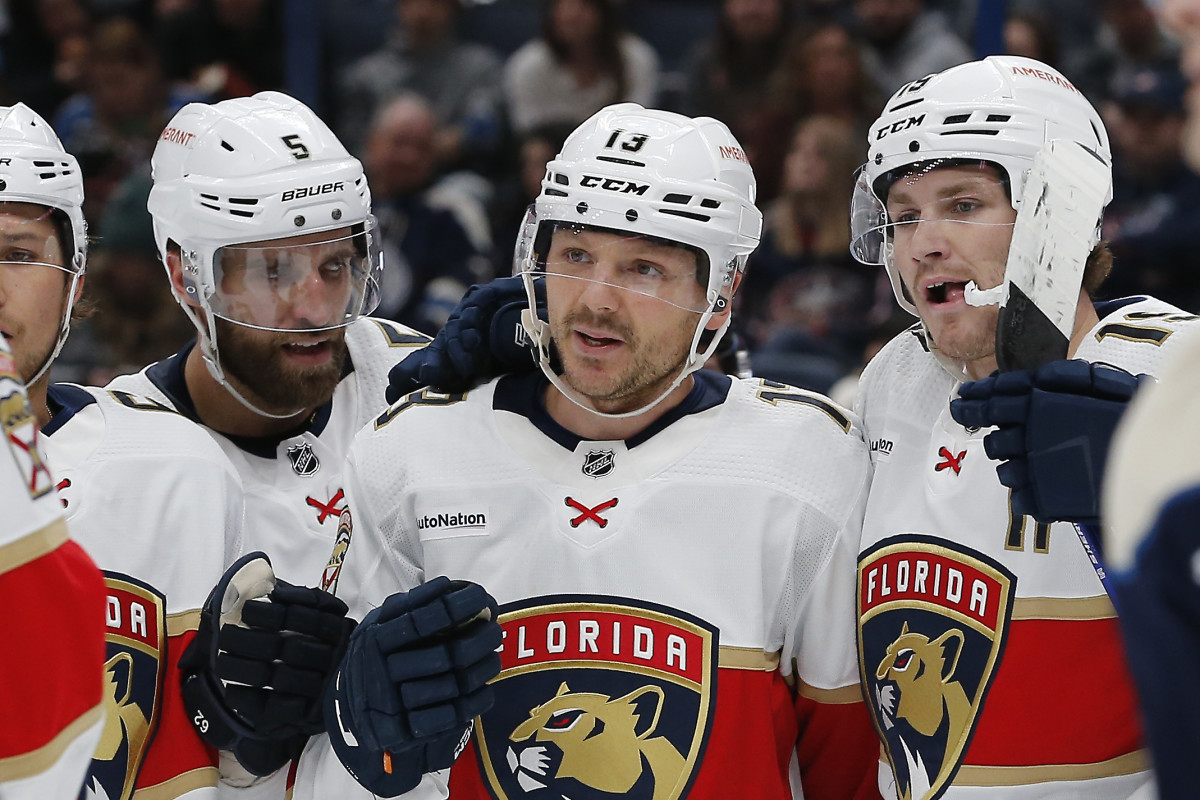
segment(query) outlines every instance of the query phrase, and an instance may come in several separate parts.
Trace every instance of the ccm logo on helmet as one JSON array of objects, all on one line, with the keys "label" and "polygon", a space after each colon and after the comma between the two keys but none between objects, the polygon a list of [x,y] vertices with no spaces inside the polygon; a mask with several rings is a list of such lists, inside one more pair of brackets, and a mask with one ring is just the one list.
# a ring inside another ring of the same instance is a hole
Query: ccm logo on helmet
[{"label": "ccm logo on helmet", "polygon": [[588,188],[598,187],[604,190],[623,193],[632,193],[641,196],[650,188],[648,184],[639,184],[632,181],[588,175],[584,175],[580,181],[581,186]]},{"label": "ccm logo on helmet", "polygon": [[918,116],[910,117],[906,120],[901,120],[878,129],[875,136],[876,140],[880,140],[889,135],[897,133],[912,127],[918,126],[922,124],[925,118],[925,113]]},{"label": "ccm logo on helmet", "polygon": [[300,187],[287,190],[282,194],[281,199],[283,202],[317,196],[329,193],[342,191],[344,184],[343,180],[319,185]]}]

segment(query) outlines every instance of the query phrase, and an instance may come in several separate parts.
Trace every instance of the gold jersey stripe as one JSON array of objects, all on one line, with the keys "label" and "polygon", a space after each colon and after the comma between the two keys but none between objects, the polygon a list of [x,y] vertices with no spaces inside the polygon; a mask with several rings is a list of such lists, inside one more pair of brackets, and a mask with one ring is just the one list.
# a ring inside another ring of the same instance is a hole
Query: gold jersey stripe
[{"label": "gold jersey stripe", "polygon": [[188,771],[153,786],[138,789],[133,794],[134,800],[173,800],[193,790],[208,787],[217,787],[219,779],[219,769],[214,766],[207,766]]},{"label": "gold jersey stripe", "polygon": [[1106,594],[1092,597],[1074,598],[1062,598],[1036,597],[1018,598],[1014,601],[1012,620],[1046,619],[1053,620],[1095,620],[1113,618],[1117,616],[1111,601]]},{"label": "gold jersey stripe", "polygon": [[6,758],[0,759],[0,781],[4,782],[24,779],[44,772],[60,759],[67,747],[94,725],[103,720],[103,706],[98,704],[65,727],[49,742],[36,750]]},{"label": "gold jersey stripe", "polygon": [[0,547],[0,574],[13,570],[33,561],[57,548],[68,540],[68,532],[64,521],[60,517],[40,529]]},{"label": "gold jersey stripe", "polygon": [[1041,765],[1011,767],[962,765],[954,777],[954,785],[969,786],[1008,786],[1067,780],[1086,780],[1127,775],[1151,769],[1148,751],[1143,749],[1101,762],[1087,764]]},{"label": "gold jersey stripe", "polygon": [[858,684],[832,689],[820,689],[809,685],[801,681],[799,685],[799,695],[806,698],[825,704],[847,704],[863,702],[862,689]]},{"label": "gold jersey stripe", "polygon": [[760,649],[754,648],[726,646],[719,646],[718,668],[770,671],[777,669],[780,662],[780,656],[779,652],[767,653]]},{"label": "gold jersey stripe", "polygon": [[186,632],[198,630],[201,614],[199,608],[167,615],[165,621],[167,637],[174,637]]}]

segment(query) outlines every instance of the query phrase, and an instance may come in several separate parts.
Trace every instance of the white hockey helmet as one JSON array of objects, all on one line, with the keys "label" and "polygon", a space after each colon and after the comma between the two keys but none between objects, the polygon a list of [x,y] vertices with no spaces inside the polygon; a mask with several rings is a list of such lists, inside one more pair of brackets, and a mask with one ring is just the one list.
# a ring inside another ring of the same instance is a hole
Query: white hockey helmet
[{"label": "white hockey helmet", "polygon": [[[213,316],[262,330],[327,330],[342,327],[371,312],[378,303],[382,260],[376,221],[370,213],[370,193],[361,163],[351,156],[325,123],[300,101],[280,92],[269,91],[212,104],[192,103],[181,109],[162,131],[151,160],[153,184],[148,201],[156,243],[169,274],[168,249],[173,242],[179,249],[184,297],[173,284],[176,298],[198,331],[198,343],[210,373],[242,403],[261,415],[277,417],[249,403],[227,381],[220,360]],[[294,301],[308,292],[315,274],[323,291],[320,318],[287,315]],[[300,242],[277,241],[301,237]]]},{"label": "white hockey helmet", "polygon": [[[886,210],[887,193],[893,181],[921,166],[928,168],[949,162],[987,162],[999,168],[1007,181],[1013,208],[1021,205],[1025,181],[1036,154],[1051,139],[1068,139],[1078,142],[1111,164],[1110,142],[1100,116],[1088,100],[1059,72],[1036,60],[1015,56],[995,56],[963,64],[906,84],[892,96],[868,133],[868,159],[859,173],[851,208],[852,254],[859,262],[886,267],[899,305],[915,315],[918,311],[906,295],[891,256],[890,231]],[[1091,244],[1099,242],[1099,223]],[[1111,188],[1104,204],[1112,200]]]},{"label": "white hockey helmet", "polygon": [[[743,149],[723,122],[707,117],[694,118],[624,102],[604,108],[585,121],[569,136],[558,155],[548,163],[540,192],[523,225],[514,260],[514,273],[523,277],[531,308],[536,307],[535,280],[544,275],[546,252],[554,229],[559,226],[585,227],[684,245],[697,254],[707,302],[700,316],[685,369],[662,397],[632,415],[649,409],[704,363],[716,348],[729,323],[728,319],[706,339],[705,328],[712,316],[725,310],[731,299],[735,273],[744,269],[748,257],[759,244],[763,217],[756,205],[756,180]],[[525,328],[536,346],[543,371],[570,399],[576,399],[550,368],[550,327],[531,313],[525,315]]]},{"label": "white hockey helmet", "polygon": [[27,382],[30,386],[44,375],[60,351],[68,336],[77,287],[86,267],[87,229],[83,213],[84,190],[82,173],[75,157],[66,151],[50,125],[39,115],[22,102],[8,107],[0,107],[0,202],[30,203],[58,210],[65,218],[65,241],[60,242],[66,264],[56,266],[70,275],[65,306],[55,347],[38,371]]},{"label": "white hockey helmet", "polygon": [[161,134],[152,158],[153,185],[148,202],[157,246],[165,262],[170,241],[182,251],[184,291],[205,311],[244,325],[274,330],[297,328],[247,319],[222,287],[222,258],[236,252],[242,262],[253,248],[235,246],[301,236],[312,242],[311,234],[349,229],[360,258],[355,264],[354,285],[341,318],[322,325],[302,325],[307,329],[339,328],[370,312],[377,305],[379,278],[382,267],[375,222],[370,213],[370,194],[361,163],[348,153],[329,128],[304,104],[280,92],[263,92],[210,105],[192,102],[178,112]]}]

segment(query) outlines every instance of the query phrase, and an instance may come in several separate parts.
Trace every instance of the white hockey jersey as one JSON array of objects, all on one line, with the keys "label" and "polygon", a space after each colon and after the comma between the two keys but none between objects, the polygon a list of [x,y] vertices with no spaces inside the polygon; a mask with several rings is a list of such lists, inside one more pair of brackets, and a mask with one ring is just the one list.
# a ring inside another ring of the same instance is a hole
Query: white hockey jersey
[{"label": "white hockey jersey", "polygon": [[152,793],[156,798],[216,798],[218,777],[216,755],[195,733],[181,698],[178,661],[195,634],[203,602],[241,546],[243,508],[241,486],[233,466],[202,429],[158,403],[122,392],[60,384],[49,388],[49,406],[54,416],[43,430],[71,533],[103,571],[107,592],[104,679],[107,720],[85,786],[84,798],[130,798],[135,791]]},{"label": "white hockey jersey", "polygon": [[502,672],[494,682],[498,704],[476,724],[476,737],[450,773],[451,798],[517,797],[543,790],[553,797],[712,798],[847,798],[872,781],[878,745],[861,702],[853,640],[853,561],[869,474],[867,448],[851,415],[821,396],[762,381],[739,381],[702,371],[686,400],[627,442],[582,440],[552,421],[540,400],[546,381],[540,374],[505,377],[462,396],[415,392],[388,410],[356,438],[347,467],[347,491],[354,525],[340,592],[359,615],[393,593],[438,575],[479,582],[501,603]]},{"label": "white hockey jersey", "polygon": [[[205,428],[222,448],[241,476],[246,498],[245,552],[261,550],[269,556],[277,576],[295,584],[335,589],[345,543],[336,546],[339,516],[345,505],[342,469],[353,435],[387,406],[385,392],[390,368],[430,339],[425,335],[388,321],[365,318],[347,326],[348,363],[331,401],[319,407],[300,429],[283,437],[250,438],[226,436]],[[198,421],[182,372],[191,346],[174,356],[150,366],[135,375],[116,378],[108,388],[144,395]]]},{"label": "white hockey jersey", "polygon": [[5,523],[0,529],[0,595],[8,612],[5,616],[6,656],[0,660],[0,796],[8,800],[54,800],[77,797],[104,725],[101,672],[104,656],[103,626],[104,588],[99,571],[76,542],[68,540],[67,530],[38,427],[4,338],[0,336],[0,428],[4,437],[0,452],[0,500],[5,510]]},{"label": "white hockey jersey", "polygon": [[[915,327],[890,342],[865,369],[856,402],[870,444],[874,473],[858,560],[859,642],[864,684],[889,763],[880,764],[880,792],[905,798],[1128,798],[1152,783],[1135,701],[1112,604],[1072,524],[1043,525],[1011,513],[1009,497],[982,445],[988,430],[964,430],[948,411],[959,385],[928,351]],[[1175,332],[1198,319],[1156,299],[1130,298],[1097,305],[1100,319],[1074,357],[1151,375],[1180,339]]]}]

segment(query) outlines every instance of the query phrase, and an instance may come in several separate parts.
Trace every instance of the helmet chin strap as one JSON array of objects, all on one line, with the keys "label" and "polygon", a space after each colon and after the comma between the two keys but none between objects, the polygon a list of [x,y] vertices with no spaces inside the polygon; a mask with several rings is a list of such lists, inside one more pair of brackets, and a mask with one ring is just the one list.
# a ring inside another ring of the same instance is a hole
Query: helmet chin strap
[{"label": "helmet chin strap", "polygon": [[63,348],[70,332],[72,314],[75,295],[82,273],[81,269],[71,273],[72,277],[67,287],[66,306],[63,311],[60,326],[55,345],[33,376],[26,382],[26,386],[33,386],[47,373]]},{"label": "helmet chin strap", "polygon": [[211,335],[203,320],[211,320],[212,316],[210,311],[204,308],[202,320],[190,304],[184,302],[180,304],[193,323],[198,333],[198,344],[203,360],[210,375],[236,400],[243,406],[255,414],[271,419],[289,419],[303,413],[306,409],[300,408],[286,414],[275,414],[260,408],[245,397],[235,388],[225,375],[220,360],[214,324]]}]

